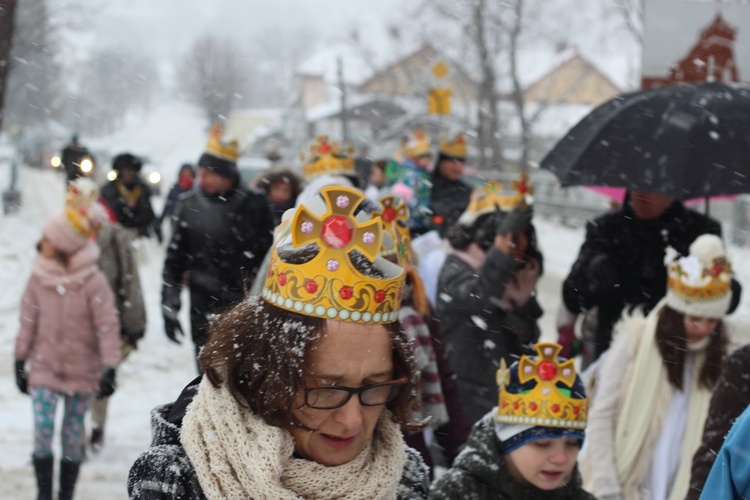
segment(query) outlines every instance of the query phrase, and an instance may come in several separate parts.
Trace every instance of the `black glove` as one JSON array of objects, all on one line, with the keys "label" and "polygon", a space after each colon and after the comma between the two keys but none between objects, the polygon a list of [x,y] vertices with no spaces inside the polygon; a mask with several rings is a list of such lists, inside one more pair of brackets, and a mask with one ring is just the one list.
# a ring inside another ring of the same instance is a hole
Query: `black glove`
[{"label": "black glove", "polygon": [[15,372],[16,384],[19,390],[24,394],[28,394],[28,373],[25,369],[25,360],[21,359],[17,359],[15,362]]},{"label": "black glove", "polygon": [[530,225],[533,215],[533,206],[525,203],[521,203],[514,208],[510,213],[503,214],[496,205],[496,215],[498,221],[496,227],[496,234],[503,236],[520,234]]},{"label": "black glove", "polygon": [[620,285],[621,281],[619,274],[613,263],[611,258],[605,254],[598,254],[592,258],[588,266],[587,274],[589,291],[594,294],[609,295],[615,292]]},{"label": "black glove", "polygon": [[99,393],[98,391],[97,399],[105,398],[111,396],[115,392],[116,386],[116,372],[115,368],[109,367],[104,372],[100,380]]},{"label": "black glove", "polygon": [[172,286],[164,284],[162,294],[162,310],[166,336],[172,341],[178,344],[181,344],[179,337],[183,337],[184,333],[177,317],[179,311],[181,306],[180,295],[181,289],[177,286]]}]

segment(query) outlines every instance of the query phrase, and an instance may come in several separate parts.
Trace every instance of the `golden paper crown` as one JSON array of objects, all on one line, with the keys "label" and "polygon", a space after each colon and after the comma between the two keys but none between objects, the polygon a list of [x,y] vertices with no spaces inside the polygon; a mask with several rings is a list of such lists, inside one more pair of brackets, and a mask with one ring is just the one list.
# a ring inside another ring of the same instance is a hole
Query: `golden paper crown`
[{"label": "golden paper crown", "polygon": [[432,147],[430,137],[420,128],[416,128],[411,136],[406,136],[402,142],[402,147],[404,155],[408,158],[418,158],[421,156],[429,155]]},{"label": "golden paper crown", "polygon": [[[561,362],[556,359],[562,349],[561,345],[549,342],[541,342],[534,345],[538,355],[535,359],[525,355],[508,370],[503,359],[497,374],[497,381],[500,388],[498,404],[495,421],[507,424],[582,429],[586,427],[589,398],[578,399],[564,395],[556,385],[562,382],[571,392],[576,383],[576,369],[572,359]],[[536,382],[532,390],[516,393],[508,392],[508,386],[511,380],[511,371],[516,371],[518,382],[522,385],[530,381]]]},{"label": "golden paper crown", "polygon": [[98,205],[99,190],[97,185],[88,178],[79,178],[69,183],[67,188],[66,195],[65,218],[69,225],[80,235],[87,238],[96,232],[101,228],[103,222],[106,217],[106,213],[102,207]]},{"label": "golden paper crown", "polygon": [[442,137],[440,142],[439,153],[453,158],[464,159],[467,157],[467,143],[465,137],[461,132],[452,139],[450,139],[445,136]]},{"label": "golden paper crown", "polygon": [[[280,308],[310,316],[356,323],[390,323],[397,320],[405,277],[404,269],[378,256],[384,237],[381,221],[378,217],[362,223],[353,214],[364,198],[364,194],[354,188],[340,186],[322,188],[320,195],[297,209],[287,224],[282,224],[276,235],[262,295],[266,301]],[[320,251],[309,261],[299,264],[292,264],[283,261],[279,253],[315,243]],[[364,255],[385,278],[379,278],[363,275],[351,261],[353,249]]]},{"label": "golden paper crown", "polygon": [[325,134],[317,137],[316,142],[311,145],[310,150],[310,159],[308,162],[303,156],[302,160],[304,164],[303,173],[305,179],[309,180],[324,174],[333,175],[356,175],[354,163],[352,156],[353,151],[348,147],[346,153],[342,152],[338,142],[329,142],[329,138]]},{"label": "golden paper crown", "polygon": [[373,219],[379,217],[382,223],[382,228],[391,238],[394,244],[387,248],[384,246],[380,253],[381,257],[387,257],[392,255],[396,255],[398,259],[404,259],[410,262],[412,258],[412,252],[410,230],[406,224],[409,218],[409,210],[404,200],[393,195],[389,195],[379,198],[380,210],[372,210],[371,215]]},{"label": "golden paper crown", "polygon": [[[687,257],[679,259],[670,265],[668,276],[668,288],[671,292],[683,297],[696,301],[712,301],[726,296],[731,291],[732,264],[723,256],[712,259],[710,266],[705,267],[695,258]],[[696,268],[697,272],[693,272],[691,268]]]},{"label": "golden paper crown", "polygon": [[212,126],[209,132],[209,138],[207,143],[205,152],[213,156],[233,163],[237,161],[239,154],[239,146],[237,140],[232,140],[228,142],[222,142],[223,128],[220,123]]},{"label": "golden paper crown", "polygon": [[511,211],[522,202],[528,204],[533,203],[533,188],[528,181],[528,177],[525,173],[521,173],[518,179],[513,180],[511,184],[511,192],[504,191],[503,184],[495,180],[491,180],[473,191],[468,206],[457,222],[467,225],[471,224],[479,217],[485,214],[494,212],[497,206],[501,211],[506,212]]}]

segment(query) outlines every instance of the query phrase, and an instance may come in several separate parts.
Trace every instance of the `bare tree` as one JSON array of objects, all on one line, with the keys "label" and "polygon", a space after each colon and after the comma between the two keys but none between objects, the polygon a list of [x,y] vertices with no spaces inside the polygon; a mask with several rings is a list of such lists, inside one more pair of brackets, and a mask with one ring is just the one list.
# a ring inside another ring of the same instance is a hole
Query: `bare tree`
[{"label": "bare tree", "polygon": [[249,60],[236,43],[228,40],[222,40],[206,35],[195,42],[178,69],[179,82],[187,98],[202,108],[211,122],[226,118],[232,109],[244,98],[249,86]]},{"label": "bare tree", "polygon": [[11,52],[15,21],[15,13],[17,2],[16,0],[0,0],[0,130],[2,129],[3,111],[3,106],[7,79],[9,74],[10,64],[10,56]]}]

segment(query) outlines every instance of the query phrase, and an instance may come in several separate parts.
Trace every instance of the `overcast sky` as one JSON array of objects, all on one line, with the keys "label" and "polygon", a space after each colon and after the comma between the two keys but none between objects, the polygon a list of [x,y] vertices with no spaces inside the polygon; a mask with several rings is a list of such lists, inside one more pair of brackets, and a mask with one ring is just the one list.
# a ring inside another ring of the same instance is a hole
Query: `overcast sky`
[{"label": "overcast sky", "polygon": [[88,42],[97,46],[123,45],[150,52],[156,56],[173,59],[184,53],[194,38],[207,33],[226,36],[243,42],[252,40],[259,30],[312,28],[324,38],[333,38],[348,34],[354,27],[367,34],[367,39],[377,36],[384,37],[386,21],[404,17],[403,3],[396,0],[143,0],[114,1],[108,0],[88,0],[80,2],[88,12],[85,16],[93,34]]}]

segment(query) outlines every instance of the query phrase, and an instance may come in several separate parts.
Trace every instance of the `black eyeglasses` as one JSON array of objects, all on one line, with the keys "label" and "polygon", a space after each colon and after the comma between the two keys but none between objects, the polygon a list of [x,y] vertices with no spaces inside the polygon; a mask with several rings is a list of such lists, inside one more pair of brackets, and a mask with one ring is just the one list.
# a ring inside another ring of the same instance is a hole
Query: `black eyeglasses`
[{"label": "black eyeglasses", "polygon": [[347,404],[353,395],[357,393],[361,406],[377,406],[387,404],[393,401],[405,386],[407,382],[406,376],[401,378],[381,383],[366,385],[356,388],[342,386],[312,387],[305,388],[305,405],[313,409],[326,410],[336,409]]}]

